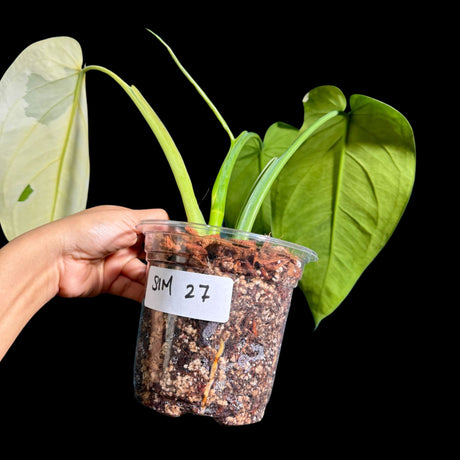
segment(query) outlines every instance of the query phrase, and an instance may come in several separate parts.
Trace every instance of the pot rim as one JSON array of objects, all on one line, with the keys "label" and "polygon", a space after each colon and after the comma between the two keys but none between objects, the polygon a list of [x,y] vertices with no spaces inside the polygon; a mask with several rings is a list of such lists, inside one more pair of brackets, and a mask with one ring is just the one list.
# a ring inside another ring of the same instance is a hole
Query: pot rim
[{"label": "pot rim", "polygon": [[217,234],[227,239],[235,238],[242,239],[249,239],[258,243],[268,243],[275,246],[281,246],[289,249],[291,253],[301,258],[305,264],[317,261],[318,257],[317,253],[313,250],[302,245],[266,235],[249,232],[223,226],[219,227],[206,224],[171,220],[166,220],[147,219],[140,221],[136,228],[140,230],[143,234],[165,231],[165,227],[175,227],[183,230],[192,229],[201,231],[208,235]]}]

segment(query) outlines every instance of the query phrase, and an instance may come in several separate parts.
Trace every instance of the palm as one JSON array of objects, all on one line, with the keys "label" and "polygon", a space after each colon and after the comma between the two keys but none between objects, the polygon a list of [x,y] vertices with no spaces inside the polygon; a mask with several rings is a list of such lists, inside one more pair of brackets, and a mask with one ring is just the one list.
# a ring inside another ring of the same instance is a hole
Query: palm
[{"label": "palm", "polygon": [[[99,212],[97,222],[85,223],[84,228],[78,226],[77,230],[71,237],[72,242],[67,253],[62,259],[59,289],[59,295],[66,297],[94,296],[103,293],[110,293],[134,299],[140,301],[143,295],[145,278],[145,266],[138,258],[142,248],[138,235],[134,229],[138,221],[136,217],[129,214],[123,214],[123,208],[111,207],[99,207]],[[105,218],[101,218],[101,208],[107,210]],[[113,219],[113,212],[117,212],[118,219]],[[79,225],[77,213],[74,224]],[[161,218],[166,214],[161,211]]]}]

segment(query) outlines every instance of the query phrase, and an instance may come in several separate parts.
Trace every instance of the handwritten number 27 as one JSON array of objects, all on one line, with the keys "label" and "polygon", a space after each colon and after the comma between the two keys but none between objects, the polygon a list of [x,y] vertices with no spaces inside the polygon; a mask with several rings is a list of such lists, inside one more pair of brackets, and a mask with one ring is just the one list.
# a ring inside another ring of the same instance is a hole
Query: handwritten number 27
[{"label": "handwritten number 27", "polygon": [[[205,300],[211,298],[208,294],[209,289],[209,285],[205,285],[201,284],[200,283],[199,288],[203,290],[203,293],[201,297],[203,303]],[[188,284],[186,287],[187,291],[185,298],[189,299],[195,297],[194,291],[196,287],[192,284]]]}]

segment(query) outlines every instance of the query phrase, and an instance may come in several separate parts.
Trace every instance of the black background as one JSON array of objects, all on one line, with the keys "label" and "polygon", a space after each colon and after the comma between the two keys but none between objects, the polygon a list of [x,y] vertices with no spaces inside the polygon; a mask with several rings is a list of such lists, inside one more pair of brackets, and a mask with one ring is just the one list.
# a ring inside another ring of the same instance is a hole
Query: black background
[{"label": "black background", "polygon": [[[7,15],[8,28],[1,30],[0,74],[31,42],[57,35],[70,35],[82,45],[85,63],[105,66],[139,88],[167,126],[184,157],[205,213],[208,209],[210,187],[228,147],[228,138],[206,105],[174,65],[165,49],[144,29],[148,27],[164,38],[216,105],[235,134],[247,129],[262,135],[271,123],[281,120],[299,127],[302,121],[302,98],[307,91],[324,83],[339,86],[347,97],[357,92],[387,102],[405,115],[414,129],[417,148],[417,177],[411,201],[391,240],[367,270],[338,310],[325,320],[315,332],[307,303],[298,289],[294,294],[273,394],[262,422],[246,427],[222,427],[206,417],[188,416],[173,420],[140,406],[133,398],[132,369],[140,306],[132,301],[105,295],[92,299],[53,299],[31,320],[0,364],[0,415],[4,424],[1,441],[21,452],[32,448],[35,453],[87,451],[109,454],[128,447],[134,455],[146,446],[151,457],[159,456],[165,447],[175,454],[251,456],[265,454],[282,445],[288,453],[318,449],[324,453],[337,448],[344,452],[388,452],[427,445],[432,439],[420,432],[434,423],[430,417],[433,401],[428,382],[435,344],[430,323],[433,306],[425,302],[431,287],[423,278],[429,255],[422,239],[426,226],[428,133],[425,116],[426,99],[422,93],[429,84],[428,65],[437,59],[436,50],[430,47],[434,16],[381,3],[368,8],[294,6],[289,1],[259,8],[236,4],[210,7],[197,6],[160,8],[157,4],[141,7],[130,1],[121,8],[67,5],[58,8],[32,7]],[[163,207],[174,220],[185,217],[172,175],[152,133],[121,88],[108,77],[98,72],[87,73],[91,170],[88,206],[111,203],[136,208]]]}]

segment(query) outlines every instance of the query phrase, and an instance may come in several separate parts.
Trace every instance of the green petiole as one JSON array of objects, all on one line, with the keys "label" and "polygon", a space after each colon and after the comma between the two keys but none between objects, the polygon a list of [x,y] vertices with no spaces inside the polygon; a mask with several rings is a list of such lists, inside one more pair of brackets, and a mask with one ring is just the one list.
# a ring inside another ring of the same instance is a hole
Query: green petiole
[{"label": "green petiole", "polygon": [[[98,70],[110,76],[125,90],[149,125],[163,150],[172,170],[182,198],[188,222],[205,223],[194,192],[192,184],[181,155],[168,131],[158,116],[136,87],[129,85],[114,73],[106,68],[92,65],[84,68],[83,71]],[[229,135],[231,143],[230,148],[217,176],[212,190],[211,207],[209,225],[219,226],[223,224],[228,186],[234,165],[243,147],[249,140],[254,139],[261,143],[259,136],[255,133],[244,131],[235,139],[228,126],[210,100],[179,62],[169,46],[159,37],[150,31],[154,35],[166,46],[177,65],[205,100]],[[259,210],[271,187],[286,163],[297,150],[316,129],[330,119],[338,115],[339,111],[332,111],[320,118],[301,134],[281,157],[272,160],[265,168],[259,176],[241,212],[236,225],[237,230],[251,231]]]},{"label": "green petiole", "polygon": [[156,37],[166,48],[170,54],[172,58],[178,67],[184,75],[190,82],[195,88],[200,95],[211,109],[222,126],[229,136],[230,140],[233,142],[235,138],[223,117],[209,98],[206,94],[191,76],[183,66],[180,62],[177,57],[167,43],[151,30],[147,29],[150,33]]},{"label": "green petiole", "polygon": [[[188,172],[181,156],[171,136],[158,116],[137,88],[129,85],[114,73],[104,67],[92,65],[84,68],[83,72],[90,70],[98,70],[110,76],[125,90],[149,125],[163,150],[172,170],[182,198],[188,221],[198,223],[206,223],[199,207]],[[236,161],[245,144],[251,140],[262,142],[259,136],[255,133],[244,131],[235,139],[226,122],[204,92],[183,67],[168,45],[157,35],[149,31],[159,39],[161,43],[165,46],[180,69],[197,90],[217,117],[228,134],[231,142],[230,148],[221,166],[212,190],[211,206],[209,225],[216,226],[222,226],[224,219],[226,200],[230,178]],[[338,115],[339,111],[331,111],[312,124],[309,128],[302,132],[281,157],[272,159],[266,166],[257,179],[241,211],[235,228],[244,231],[251,231],[258,213],[274,182],[287,162],[312,133],[327,121]]]},{"label": "green petiole", "polygon": [[183,202],[188,221],[198,223],[205,223],[205,221],[198,204],[193,188],[191,180],[179,151],[168,131],[158,116],[136,87],[129,85],[114,73],[106,68],[99,66],[94,65],[83,68],[83,72],[90,70],[98,70],[108,75],[116,81],[125,91],[132,100],[152,130],[164,152],[172,171],[179,189]]},{"label": "green petiole", "polygon": [[230,178],[236,161],[243,147],[252,139],[256,140],[261,144],[261,138],[255,133],[244,131],[238,137],[234,142],[233,140],[229,151],[223,162],[215,181],[212,192],[211,201],[211,208],[209,224],[215,226],[222,226],[224,218],[226,200]]}]

